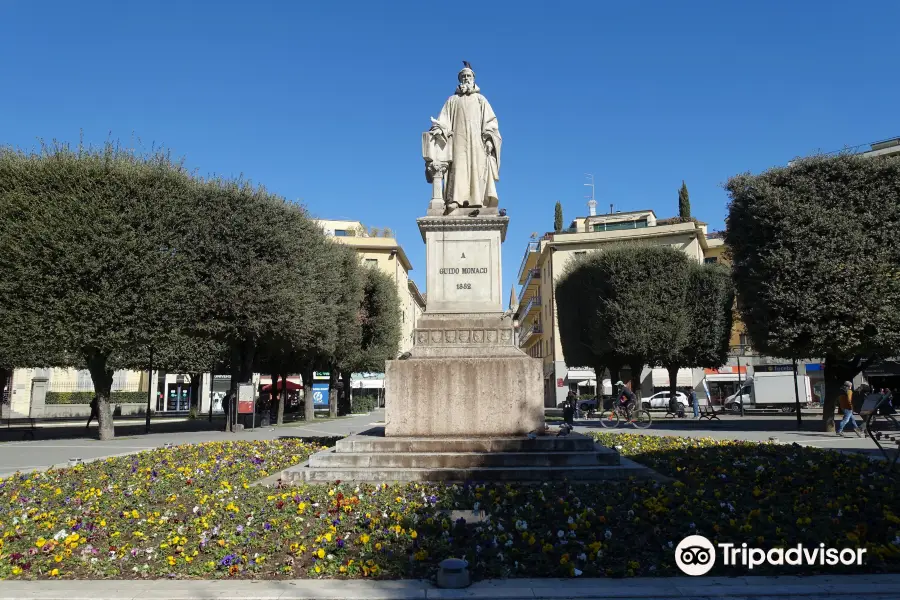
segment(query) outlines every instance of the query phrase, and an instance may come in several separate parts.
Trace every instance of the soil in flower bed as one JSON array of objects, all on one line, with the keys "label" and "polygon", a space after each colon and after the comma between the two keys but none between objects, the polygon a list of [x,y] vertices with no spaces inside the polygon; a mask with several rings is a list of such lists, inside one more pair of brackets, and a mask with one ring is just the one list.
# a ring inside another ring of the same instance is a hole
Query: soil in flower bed
[{"label": "soil in flower bed", "polygon": [[[673,478],[676,483],[628,482],[621,483],[514,485],[448,484],[359,486],[345,483],[275,489],[249,485],[281,469],[298,463],[333,440],[286,439],[255,442],[216,442],[150,451],[68,469],[17,475],[0,482],[0,578],[167,578],[432,577],[439,561],[454,555],[468,559],[474,577],[645,576],[678,574],[673,548],[687,535],[702,534],[713,540],[755,546],[866,547],[866,564],[853,572],[900,572],[900,518],[894,514],[900,494],[897,476],[884,474],[884,465],[861,458],[794,446],[603,433],[598,440]],[[754,574],[848,573],[850,567],[783,567],[756,567]],[[717,565],[711,574],[740,575],[748,571]],[[478,511],[468,524],[458,511]]]}]

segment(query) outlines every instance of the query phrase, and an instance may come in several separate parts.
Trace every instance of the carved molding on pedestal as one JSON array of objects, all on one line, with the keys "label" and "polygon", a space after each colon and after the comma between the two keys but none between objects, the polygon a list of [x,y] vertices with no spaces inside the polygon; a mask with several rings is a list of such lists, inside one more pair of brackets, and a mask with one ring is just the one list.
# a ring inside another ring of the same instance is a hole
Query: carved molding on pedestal
[{"label": "carved molding on pedestal", "polygon": [[424,242],[426,240],[426,233],[430,231],[500,231],[501,241],[504,242],[509,222],[509,217],[493,216],[474,217],[462,216],[433,216],[416,219]]},{"label": "carved molding on pedestal", "polygon": [[513,337],[511,329],[482,329],[436,329],[430,330],[416,329],[415,346],[462,346],[475,345],[498,346],[512,346]]}]

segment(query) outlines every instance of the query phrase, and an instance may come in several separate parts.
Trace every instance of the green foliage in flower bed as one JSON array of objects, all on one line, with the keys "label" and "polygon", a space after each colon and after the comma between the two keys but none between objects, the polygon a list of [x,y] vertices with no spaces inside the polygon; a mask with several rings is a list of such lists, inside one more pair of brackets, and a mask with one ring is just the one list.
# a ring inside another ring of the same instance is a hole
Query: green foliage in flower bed
[{"label": "green foliage in flower bed", "polygon": [[[46,395],[45,404],[90,404],[95,394],[93,391],[79,391],[77,392],[48,392]],[[146,403],[147,397],[147,392],[135,392],[113,391],[110,396],[110,404],[137,403]]]},{"label": "green foliage in flower bed", "polygon": [[[260,442],[217,442],[155,450],[64,470],[19,475],[0,482],[0,577],[35,578],[228,578],[365,577],[433,577],[438,562],[450,556],[466,557],[476,578],[516,576],[529,577],[675,575],[674,548],[686,535],[697,533],[715,539],[766,547],[797,544],[868,548],[864,567],[771,567],[753,569],[753,574],[792,574],[900,571],[900,518],[893,512],[900,498],[897,476],[885,476],[883,463],[796,446],[601,433],[596,439],[677,479],[676,483],[635,482],[584,484],[556,482],[539,485],[420,484],[371,486],[340,483],[279,489],[250,485],[255,481],[303,460],[320,445],[295,439]],[[740,576],[748,571],[717,565],[711,574]]]},{"label": "green foliage in flower bed", "polygon": [[377,402],[376,398],[369,396],[362,396],[352,399],[352,413],[356,414],[373,412],[377,406]]}]

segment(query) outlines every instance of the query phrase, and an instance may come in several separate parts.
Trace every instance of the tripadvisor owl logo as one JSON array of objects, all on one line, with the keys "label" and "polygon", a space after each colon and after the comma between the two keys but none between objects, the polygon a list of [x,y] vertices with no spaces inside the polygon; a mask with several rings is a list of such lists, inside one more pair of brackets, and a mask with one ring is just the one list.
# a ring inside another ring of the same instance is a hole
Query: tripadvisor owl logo
[{"label": "tripadvisor owl logo", "polygon": [[683,539],[676,548],[675,553],[676,564],[682,572],[693,577],[703,575],[710,571],[715,564],[715,548],[710,540],[700,535],[692,535]]},{"label": "tripadvisor owl logo", "polygon": [[675,549],[675,561],[681,572],[691,576],[706,575],[716,564],[716,548],[720,549],[723,566],[752,568],[765,564],[779,566],[787,565],[792,566],[816,565],[821,566],[849,565],[862,566],[866,548],[826,548],[825,544],[809,548],[799,544],[791,547],[766,549],[750,547],[745,543],[739,544],[719,542],[715,545],[706,537],[699,535],[692,535],[683,539]]}]

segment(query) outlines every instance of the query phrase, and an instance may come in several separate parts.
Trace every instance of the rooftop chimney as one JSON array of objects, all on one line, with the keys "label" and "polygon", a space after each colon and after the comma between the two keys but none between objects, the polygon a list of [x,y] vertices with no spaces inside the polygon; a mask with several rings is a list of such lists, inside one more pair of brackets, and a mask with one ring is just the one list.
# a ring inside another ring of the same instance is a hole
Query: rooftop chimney
[{"label": "rooftop chimney", "polygon": [[596,200],[592,199],[588,201],[587,205],[589,209],[589,216],[596,216],[596,210],[597,204]]}]

